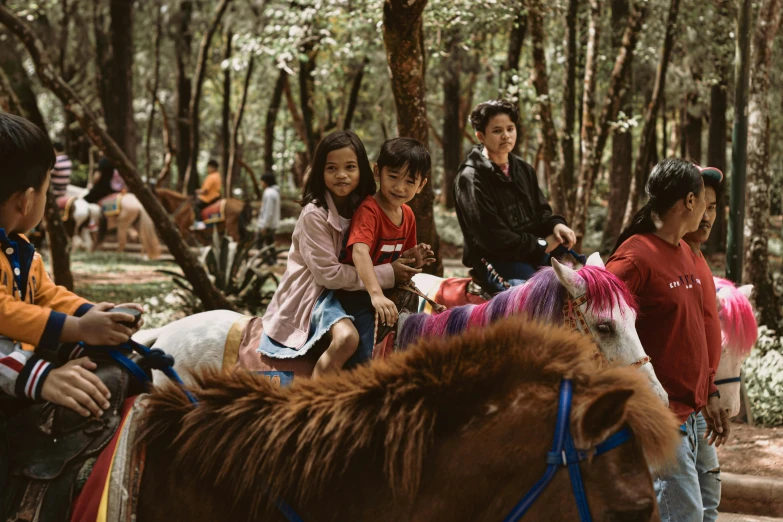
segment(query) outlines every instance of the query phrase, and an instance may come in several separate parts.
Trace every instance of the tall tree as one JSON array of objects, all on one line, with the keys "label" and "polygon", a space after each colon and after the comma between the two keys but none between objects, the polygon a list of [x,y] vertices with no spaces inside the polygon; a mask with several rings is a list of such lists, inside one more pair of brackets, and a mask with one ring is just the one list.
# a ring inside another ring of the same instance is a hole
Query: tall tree
[{"label": "tall tree", "polygon": [[[317,50],[315,47],[316,41],[312,35],[308,35],[300,49],[299,73],[298,77],[299,81],[299,90],[302,118],[306,139],[305,143],[307,147],[308,157],[310,157],[314,154],[318,139],[316,135],[315,124],[314,98],[315,94],[315,79],[313,75],[315,71],[316,65]],[[308,26],[308,31],[312,30],[311,26]]]},{"label": "tall tree", "polygon": [[652,96],[645,110],[643,126],[628,200],[623,221],[623,229],[629,224],[639,208],[639,204],[654,144],[653,137],[656,131],[656,125],[657,113],[661,103],[665,89],[666,75],[672,51],[677,20],[680,0],[671,0],[666,25],[665,38],[661,50],[661,56],[658,65]]},{"label": "tall tree", "polygon": [[230,188],[227,182],[231,177],[231,173],[228,169],[230,152],[233,142],[231,136],[231,66],[229,62],[231,58],[233,33],[227,25],[223,32],[223,51],[222,55],[225,66],[223,73],[223,88],[221,134],[221,164],[223,183],[226,195],[230,194]]},{"label": "tall tree", "polygon": [[[427,147],[429,142],[427,107],[426,102],[424,45],[422,15],[428,0],[385,0],[383,8],[383,35],[388,63],[391,75],[391,84],[395,102],[399,135],[417,139]],[[416,216],[417,232],[418,241],[432,245],[438,262],[424,269],[428,272],[442,274],[442,268],[439,250],[439,239],[435,227],[433,211],[434,192],[432,183],[428,183],[420,194],[411,201],[411,206]]]},{"label": "tall tree", "polygon": [[[612,154],[609,175],[609,192],[607,212],[600,251],[606,253],[610,251],[621,231],[621,226],[630,187],[633,163],[633,142],[631,129],[618,125],[612,133]],[[612,38],[612,47],[617,50],[622,43],[622,22],[627,19],[630,9],[629,0],[611,0],[611,15],[613,31]],[[633,110],[628,91],[622,97],[623,112],[629,116]],[[629,88],[632,83],[632,68],[629,68],[624,81]]]},{"label": "tall tree", "polygon": [[456,176],[463,159],[462,150],[462,143],[463,139],[460,122],[461,102],[461,91],[460,87],[462,70],[462,39],[458,28],[452,28],[447,46],[448,54],[444,61],[443,88],[443,109],[444,115],[442,137],[443,165],[443,181],[442,186],[443,204],[448,209],[454,209],[454,200],[453,187]]},{"label": "tall tree", "polygon": [[136,127],[133,110],[133,64],[134,50],[133,27],[134,17],[133,2],[126,0],[110,0],[109,4],[110,16],[109,39],[110,45],[110,57],[108,61],[108,78],[106,95],[103,99],[104,117],[109,135],[117,142],[133,164],[136,165]]},{"label": "tall tree", "polygon": [[360,63],[356,71],[353,79],[343,122],[343,128],[347,129],[351,128],[352,123],[362,85],[364,74],[366,67],[369,63],[369,57],[365,56]]},{"label": "tall tree", "polygon": [[[561,139],[562,159],[562,168],[561,181],[565,195],[565,203],[564,212],[568,209],[570,199],[567,195],[573,190],[575,165],[574,150],[574,133],[575,127],[576,93],[577,37],[577,21],[579,0],[569,0],[566,15],[566,36],[564,48],[565,72],[563,80],[563,131]],[[618,22],[614,27],[622,27],[621,22]]]},{"label": "tall tree", "polygon": [[[595,96],[592,92],[583,96],[582,148],[583,152],[575,203],[572,226],[577,236],[577,248],[581,248],[581,243],[586,230],[587,211],[591,192],[600,166],[603,153],[611,127],[611,123],[617,116],[626,87],[624,79],[631,62],[638,35],[647,13],[647,2],[637,2],[628,19],[623,36],[622,45],[617,54],[604,98],[603,106],[597,122],[593,122],[592,112],[586,109],[593,103],[589,100]],[[595,72],[595,59],[589,61],[590,65],[585,64],[585,91],[590,85]]]},{"label": "tall tree", "polygon": [[178,178],[176,188],[181,191],[184,189],[186,170],[191,157],[190,138],[190,126],[189,111],[192,87],[191,66],[192,41],[193,35],[191,26],[193,11],[193,0],[181,0],[179,12],[174,16],[172,21],[175,28],[175,38],[174,36],[176,67],[176,141]]},{"label": "tall tree", "polygon": [[748,105],[748,139],[747,214],[745,221],[745,274],[744,281],[754,285],[754,304],[762,324],[776,330],[781,327],[781,312],[779,298],[776,294],[770,272],[768,242],[769,238],[770,196],[772,185],[770,166],[770,109],[768,99],[770,84],[770,70],[774,40],[781,22],[781,0],[764,0],[759,9],[756,27],[751,40],[751,72]]},{"label": "tall tree", "polygon": [[283,93],[288,81],[287,72],[282,68],[280,68],[273,92],[272,98],[268,107],[266,116],[264,136],[264,164],[265,172],[274,172],[274,141],[276,121],[282,99]]},{"label": "tall tree", "polygon": [[[702,164],[702,145],[703,119],[702,108],[700,102],[698,89],[695,88],[686,95],[686,104],[684,114],[683,134],[685,145],[685,153],[683,157],[689,159],[698,164]],[[698,82],[698,75],[694,75],[694,80]]]},{"label": "tall tree", "polygon": [[151,99],[150,104],[147,126],[145,146],[145,173],[149,183],[152,179],[151,164],[151,145],[152,133],[154,126],[155,111],[157,106],[156,102],[158,93],[160,76],[160,51],[162,36],[162,19],[163,9],[160,1],[154,2],[156,16],[154,46],[154,54],[153,77],[150,88]]},{"label": "tall tree", "polygon": [[239,154],[239,135],[243,117],[247,103],[247,99],[254,68],[255,56],[251,54],[248,63],[244,81],[242,95],[234,119],[230,137],[231,143],[229,153],[228,168],[227,166],[226,194],[231,194],[231,189],[234,183],[234,177],[239,170],[238,158]]},{"label": "tall tree", "polygon": [[231,0],[220,0],[210,21],[208,27],[201,40],[191,93],[189,110],[190,136],[190,155],[185,173],[184,189],[189,193],[194,193],[200,182],[196,171],[200,144],[199,127],[200,117],[199,109],[203,84],[208,60],[208,54],[212,39]]},{"label": "tall tree", "polygon": [[[506,61],[503,66],[501,78],[504,83],[501,87],[506,93],[515,92],[516,103],[520,107],[520,95],[519,90],[520,84],[519,65],[528,24],[528,13],[525,0],[519,2],[519,8],[516,16],[513,20],[509,34]],[[523,139],[524,127],[519,129],[518,139],[513,148],[513,154],[520,155],[521,145]]]},{"label": "tall tree", "polygon": [[208,278],[207,273],[185,243],[164,208],[141,179],[136,168],[120,147],[101,126],[97,117],[88,106],[61,77],[55,69],[44,45],[27,25],[5,5],[0,4],[0,23],[6,26],[25,46],[33,61],[37,75],[43,85],[47,88],[68,107],[93,142],[116,167],[125,181],[130,191],[134,193],[148,212],[155,223],[158,231],[196,293],[207,309],[233,309],[233,306]]},{"label": "tall tree", "polygon": [[549,81],[545,49],[545,43],[543,6],[539,0],[530,0],[528,4],[531,29],[532,52],[534,67],[532,80],[537,94],[537,101],[538,113],[541,124],[541,140],[546,167],[549,192],[551,201],[556,212],[564,215],[568,213],[566,196],[562,181],[563,156],[553,118],[549,88]]}]

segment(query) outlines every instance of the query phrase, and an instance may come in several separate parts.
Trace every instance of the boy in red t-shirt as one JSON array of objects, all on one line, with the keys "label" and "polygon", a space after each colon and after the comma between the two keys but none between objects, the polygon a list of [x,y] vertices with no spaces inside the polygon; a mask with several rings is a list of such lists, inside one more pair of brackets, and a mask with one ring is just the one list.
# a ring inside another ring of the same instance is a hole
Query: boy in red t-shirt
[{"label": "boy in red t-shirt", "polygon": [[364,200],[353,215],[349,234],[340,258],[341,262],[354,264],[366,290],[357,292],[338,291],[337,296],[346,312],[354,317],[354,324],[360,336],[360,347],[350,360],[349,365],[369,359],[372,354],[376,313],[381,323],[390,325],[396,322],[398,314],[395,304],[384,295],[373,269],[377,265],[394,262],[404,252],[416,246],[417,269],[428,261],[430,246],[425,244],[416,245],[416,226],[414,213],[407,204],[423,189],[427,182],[431,163],[429,153],[420,142],[411,138],[394,138],[383,143],[374,171],[375,177],[379,184],[379,190]]}]

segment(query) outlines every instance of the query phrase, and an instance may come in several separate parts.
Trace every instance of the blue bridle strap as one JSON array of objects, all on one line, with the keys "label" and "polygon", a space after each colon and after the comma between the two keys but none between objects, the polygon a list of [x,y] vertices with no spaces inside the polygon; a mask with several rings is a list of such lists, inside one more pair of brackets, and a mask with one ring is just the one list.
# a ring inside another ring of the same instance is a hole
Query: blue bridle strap
[{"label": "blue bridle strap", "polygon": [[600,455],[618,447],[629,440],[632,434],[626,426],[589,451],[576,450],[570,431],[570,414],[573,394],[572,383],[568,378],[561,381],[555,434],[552,449],[547,455],[547,468],[543,476],[525,495],[506,517],[503,522],[517,522],[540,496],[552,480],[560,467],[568,467],[569,474],[581,522],[591,522],[591,517],[579,467],[579,463],[592,457]]},{"label": "blue bridle strap", "polygon": [[738,382],[741,382],[741,376],[737,376],[737,377],[722,379],[714,381],[715,386],[719,385]]},{"label": "blue bridle strap", "polygon": [[87,351],[106,353],[115,361],[123,367],[141,383],[145,385],[152,385],[151,381],[142,368],[122,352],[132,351],[139,354],[151,368],[160,370],[170,379],[180,385],[191,403],[197,404],[195,397],[184,388],[184,383],[173,367],[174,358],[157,348],[151,349],[133,340],[129,340],[115,348],[108,349],[79,343],[79,345]]}]

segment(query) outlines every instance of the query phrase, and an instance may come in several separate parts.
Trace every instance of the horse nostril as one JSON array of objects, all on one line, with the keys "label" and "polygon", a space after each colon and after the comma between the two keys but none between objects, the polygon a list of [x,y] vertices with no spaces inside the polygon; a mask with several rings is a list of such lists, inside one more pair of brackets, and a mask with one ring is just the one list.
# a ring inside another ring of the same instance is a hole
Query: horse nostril
[{"label": "horse nostril", "polygon": [[613,510],[608,512],[607,515],[606,522],[649,522],[652,516],[654,509],[654,502],[652,501],[638,502],[636,506],[621,510]]}]

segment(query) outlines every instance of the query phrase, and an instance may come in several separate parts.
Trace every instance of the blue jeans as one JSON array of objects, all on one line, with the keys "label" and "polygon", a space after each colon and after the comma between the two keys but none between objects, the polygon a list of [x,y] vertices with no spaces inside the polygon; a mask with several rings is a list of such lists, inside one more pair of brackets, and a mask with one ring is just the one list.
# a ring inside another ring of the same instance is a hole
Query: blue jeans
[{"label": "blue jeans", "polygon": [[[653,473],[653,480],[662,522],[701,522],[717,519],[717,508],[720,498],[720,479],[707,471],[717,467],[717,458],[714,447],[700,443],[699,437],[703,437],[704,430],[699,431],[699,425],[704,422],[703,417],[694,413],[689,416],[682,428],[682,442],[678,450],[676,467],[666,470],[665,474]],[[713,475],[712,477],[706,476],[702,480],[702,475]]]},{"label": "blue jeans", "polygon": [[[517,261],[495,261],[490,259],[486,259],[492,266],[497,274],[501,277],[511,286],[517,286],[525,283],[541,266],[549,266],[552,257],[558,258],[569,253],[569,250],[562,246],[559,246],[549,254],[544,254],[538,263],[532,263]],[[505,289],[495,274],[490,274],[484,263],[478,262],[474,269],[479,279],[487,283],[487,289],[497,292],[501,292]]]},{"label": "blue jeans", "polygon": [[375,342],[374,336],[375,332],[375,310],[373,306],[369,295],[367,291],[353,291],[337,290],[335,294],[346,313],[354,318],[353,323],[359,335],[360,340],[358,348],[345,364],[343,368],[351,368],[362,363],[370,361]]},{"label": "blue jeans", "polygon": [[718,508],[721,498],[721,490],[720,467],[716,450],[714,445],[709,445],[708,440],[703,437],[707,427],[706,422],[701,412],[696,417],[698,444],[696,467],[698,474],[704,512],[703,522],[716,522],[718,515]]}]

